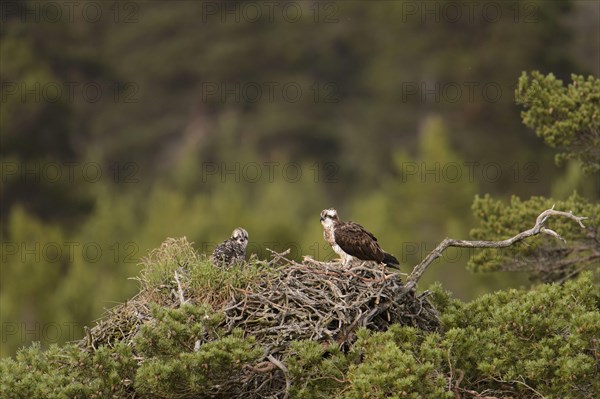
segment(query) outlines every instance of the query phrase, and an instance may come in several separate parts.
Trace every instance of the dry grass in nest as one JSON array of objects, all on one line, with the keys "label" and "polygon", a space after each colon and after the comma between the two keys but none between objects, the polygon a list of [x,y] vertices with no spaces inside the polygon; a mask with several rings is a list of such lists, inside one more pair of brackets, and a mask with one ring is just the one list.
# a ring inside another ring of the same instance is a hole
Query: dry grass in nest
[{"label": "dry grass in nest", "polygon": [[347,349],[355,342],[357,329],[362,327],[376,331],[385,331],[393,322],[430,331],[439,329],[439,318],[436,310],[428,299],[428,292],[418,293],[413,289],[407,289],[400,273],[392,272],[384,266],[365,262],[346,268],[339,263],[325,263],[306,258],[301,263],[285,258],[286,254],[274,253],[269,263],[253,259],[250,263],[225,269],[216,267],[197,253],[184,238],[168,240],[143,261],[145,267],[139,278],[141,290],[134,298],[112,309],[92,329],[86,329],[86,336],[80,343],[85,349],[94,350],[103,345],[112,346],[120,341],[131,343],[142,325],[152,321],[151,304],[174,309],[185,303],[196,305],[210,304],[213,310],[224,315],[220,327],[229,332],[239,328],[247,336],[254,336],[257,344],[264,348],[265,357],[251,367],[246,368],[238,380],[239,388],[258,395],[286,388],[284,363],[292,341],[311,340]]}]

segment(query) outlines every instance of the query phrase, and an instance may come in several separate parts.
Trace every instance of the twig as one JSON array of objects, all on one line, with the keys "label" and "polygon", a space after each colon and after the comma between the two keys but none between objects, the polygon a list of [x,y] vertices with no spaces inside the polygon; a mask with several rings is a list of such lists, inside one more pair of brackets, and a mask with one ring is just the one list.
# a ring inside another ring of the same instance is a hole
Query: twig
[{"label": "twig", "polygon": [[180,304],[181,305],[185,304],[187,302],[184,296],[183,290],[179,279],[178,273],[176,270],[174,273],[175,280],[177,284],[178,288],[178,293]]},{"label": "twig", "polygon": [[287,368],[285,365],[270,354],[267,357],[269,361],[279,368],[284,374],[286,382],[286,387],[284,397],[284,399],[287,399],[289,396],[289,389],[291,386],[291,382],[289,378],[289,373]]},{"label": "twig", "polygon": [[[455,382],[454,388],[453,390],[456,399],[461,399],[461,397],[458,391],[459,390],[459,386],[462,381],[464,377],[464,371],[462,370],[458,370],[459,372],[459,377]],[[452,373],[452,368],[451,371]]]},{"label": "twig", "polygon": [[525,383],[523,377],[519,376],[523,381],[521,381],[517,379],[510,381],[503,380],[492,376],[492,379],[496,381],[497,382],[508,384],[516,383],[520,384],[524,386],[540,397],[542,399],[546,399],[546,397],[532,387]]},{"label": "twig", "polygon": [[544,226],[547,219],[551,216],[561,216],[576,221],[582,228],[586,228],[581,221],[588,217],[575,216],[572,212],[566,212],[554,210],[554,205],[551,209],[547,209],[537,217],[535,225],[531,228],[505,240],[497,241],[461,240],[446,238],[415,267],[407,280],[407,288],[413,288],[426,270],[434,260],[441,256],[443,251],[450,247],[475,248],[504,248],[513,245],[513,244],[526,238],[540,234],[546,234],[554,237],[564,242],[567,242],[558,233]]}]

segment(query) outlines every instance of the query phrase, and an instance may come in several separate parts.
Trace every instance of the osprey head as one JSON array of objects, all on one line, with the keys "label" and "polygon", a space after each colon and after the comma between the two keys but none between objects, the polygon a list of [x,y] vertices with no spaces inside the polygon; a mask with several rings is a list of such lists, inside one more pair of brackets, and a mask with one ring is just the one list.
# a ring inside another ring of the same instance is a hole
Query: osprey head
[{"label": "osprey head", "polygon": [[335,221],[339,221],[338,214],[337,216],[337,212],[335,209],[331,208],[332,209],[326,209],[321,212],[320,216],[320,220],[321,224],[325,227],[329,227],[333,225]]},{"label": "osprey head", "polygon": [[246,230],[240,227],[238,227],[232,232],[231,239],[232,239],[238,243],[245,249],[248,243],[248,234]]}]

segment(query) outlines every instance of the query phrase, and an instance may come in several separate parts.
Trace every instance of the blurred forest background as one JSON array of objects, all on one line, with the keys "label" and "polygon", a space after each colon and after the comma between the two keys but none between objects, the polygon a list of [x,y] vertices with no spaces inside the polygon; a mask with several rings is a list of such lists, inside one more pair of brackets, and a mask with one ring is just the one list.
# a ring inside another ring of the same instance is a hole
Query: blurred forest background
[{"label": "blurred forest background", "polygon": [[[58,2],[8,1],[2,3],[1,50],[2,107],[0,117],[2,176],[1,356],[10,355],[31,341],[62,342],[81,338],[84,327],[110,307],[137,292],[138,260],[168,237],[186,236],[200,252],[209,252],[239,225],[250,233],[249,251],[266,258],[268,248],[280,251],[290,247],[292,257],[334,258],[323,239],[318,217],[323,208],[336,207],[343,219],[358,221],[376,234],[385,249],[397,256],[406,273],[444,237],[467,238],[474,225],[470,207],[476,194],[503,199],[541,195],[564,200],[575,191],[593,201],[600,200],[599,174],[584,175],[576,162],[555,166],[555,152],[522,123],[513,95],[521,71],[551,72],[568,82],[571,73],[600,76],[599,2],[591,1],[466,2],[344,1],[243,2],[191,1]],[[465,269],[470,251],[450,251],[428,273],[425,283],[438,280],[458,297],[466,299],[503,287],[527,284],[527,276],[506,273],[473,274]]]}]

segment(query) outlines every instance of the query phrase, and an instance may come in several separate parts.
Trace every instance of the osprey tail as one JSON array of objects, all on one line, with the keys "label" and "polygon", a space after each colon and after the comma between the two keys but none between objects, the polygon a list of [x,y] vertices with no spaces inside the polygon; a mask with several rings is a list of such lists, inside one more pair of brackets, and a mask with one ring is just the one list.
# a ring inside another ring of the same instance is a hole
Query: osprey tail
[{"label": "osprey tail", "polygon": [[386,252],[384,252],[383,264],[384,263],[390,267],[398,268],[399,264],[399,261],[392,255]]}]

